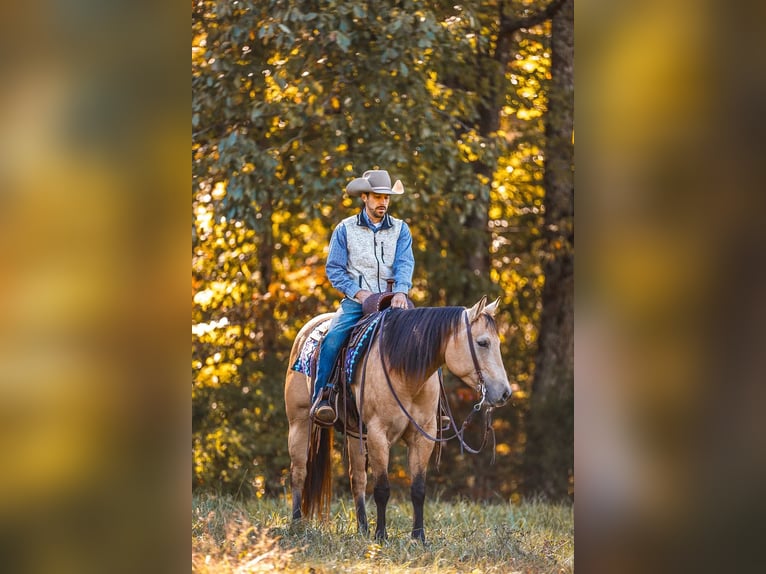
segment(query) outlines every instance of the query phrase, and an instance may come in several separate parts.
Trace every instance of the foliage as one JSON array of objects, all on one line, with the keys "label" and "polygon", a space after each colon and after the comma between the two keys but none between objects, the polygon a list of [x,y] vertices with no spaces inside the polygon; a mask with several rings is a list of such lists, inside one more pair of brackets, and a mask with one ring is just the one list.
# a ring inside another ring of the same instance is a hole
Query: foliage
[{"label": "foliage", "polygon": [[[321,272],[311,267],[319,265],[315,254],[303,259],[306,267],[300,265],[301,246],[294,244],[287,249],[296,251],[291,259],[280,262],[278,269],[285,279],[262,294],[253,289],[253,269],[258,265],[253,247],[254,233],[239,222],[213,222],[208,199],[203,195],[198,199],[197,238],[193,259],[193,286],[192,405],[194,485],[250,494],[262,493],[265,484],[279,484],[283,470],[290,463],[286,450],[284,411],[281,399],[283,380],[290,344],[301,325],[288,317],[308,316],[327,302],[315,283]],[[264,323],[278,321],[286,327],[276,341],[267,346]],[[277,305],[266,306],[264,300],[277,299]],[[308,239],[302,247],[312,246]],[[296,270],[289,261],[297,263]]]},{"label": "foliage", "polygon": [[[412,295],[417,305],[471,305],[483,293],[502,298],[500,326],[507,369],[518,390],[515,403],[496,411],[497,463],[488,471],[490,454],[469,458],[450,446],[443,455],[442,466],[460,470],[446,475],[435,469],[433,479],[445,492],[508,498],[517,493],[519,458],[524,449],[524,414],[533,373],[542,286],[542,242],[545,90],[550,76],[549,25],[517,26],[511,37],[500,24],[547,6],[547,2],[382,2],[285,0],[217,2],[197,0],[192,5],[192,184],[193,222],[192,325],[193,472],[195,489],[259,495],[281,491],[288,465],[282,389],[292,338],[311,316],[334,309],[340,297],[325,278],[323,266],[332,225],[358,208],[342,191],[346,183],[366,169],[382,167],[405,183],[406,195],[392,201],[393,214],[406,220],[412,229],[416,266]],[[450,400],[461,421],[476,400],[460,382],[448,377]],[[393,475],[403,472],[401,457],[393,459]],[[478,254],[489,262],[485,271],[474,266]],[[499,49],[510,41],[511,49],[503,60]]]},{"label": "foliage", "polygon": [[[341,500],[332,506],[329,524],[290,523],[287,500],[265,498],[240,504],[229,498],[201,496],[193,500],[192,552],[194,572],[221,571],[261,571],[247,569],[248,565],[270,566],[284,572],[368,572],[381,569],[392,573],[423,572],[455,573],[460,572],[573,572],[574,530],[573,507],[565,504],[557,505],[533,500],[518,504],[489,504],[464,501],[427,500],[425,507],[427,545],[410,540],[411,508],[409,501],[392,498],[388,508],[389,538],[385,544],[376,543],[371,537],[357,534],[352,507]],[[242,536],[251,536],[250,547],[241,548]],[[374,516],[374,504],[367,509]]]}]

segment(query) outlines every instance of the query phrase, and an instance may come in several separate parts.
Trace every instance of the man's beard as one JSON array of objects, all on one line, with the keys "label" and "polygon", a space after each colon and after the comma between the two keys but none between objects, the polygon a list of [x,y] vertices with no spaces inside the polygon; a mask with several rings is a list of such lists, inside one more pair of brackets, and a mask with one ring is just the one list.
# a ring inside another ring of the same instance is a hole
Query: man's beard
[{"label": "man's beard", "polygon": [[374,218],[378,219],[382,219],[385,215],[387,211],[387,207],[379,207],[372,210],[368,210],[368,215],[369,215]]}]

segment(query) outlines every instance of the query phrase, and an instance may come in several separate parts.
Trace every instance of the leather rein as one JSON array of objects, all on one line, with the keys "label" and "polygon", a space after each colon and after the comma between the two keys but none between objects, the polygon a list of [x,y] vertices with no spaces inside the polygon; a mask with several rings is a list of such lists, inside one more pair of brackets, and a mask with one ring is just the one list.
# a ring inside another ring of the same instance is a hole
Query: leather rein
[{"label": "leather rein", "polygon": [[[444,412],[449,420],[449,427],[454,431],[454,435],[447,437],[441,437],[443,431],[441,423],[438,428],[437,438],[432,436],[418,424],[404,406],[393,387],[382,353],[379,353],[383,372],[389,388],[399,407],[416,429],[427,439],[437,443],[444,443],[457,437],[462,449],[472,454],[478,454],[486,444],[488,435],[492,434],[493,446],[495,442],[495,437],[492,425],[492,414],[494,407],[486,406],[485,426],[482,442],[478,449],[474,449],[467,444],[463,437],[465,429],[475,415],[481,411],[486,401],[486,383],[478,361],[467,312],[465,312],[464,319],[471,358],[479,381],[478,391],[481,396],[480,401],[474,405],[472,410],[459,429],[452,414],[444,385],[441,368],[437,369],[440,389],[439,403],[440,413]],[[366,371],[366,360],[369,353],[367,353],[364,362],[360,387],[360,401],[359,416],[362,421],[363,402]],[[374,335],[382,335],[385,318],[385,313],[376,327]],[[380,338],[378,338],[378,348],[380,349]],[[493,450],[493,463],[494,461],[494,448]]]}]

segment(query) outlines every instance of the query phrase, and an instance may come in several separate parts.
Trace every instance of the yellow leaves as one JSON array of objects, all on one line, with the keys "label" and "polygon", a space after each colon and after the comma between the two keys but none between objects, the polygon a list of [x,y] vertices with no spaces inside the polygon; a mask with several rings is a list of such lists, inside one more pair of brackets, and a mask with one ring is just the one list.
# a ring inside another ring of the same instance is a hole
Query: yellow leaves
[{"label": "yellow leaves", "polygon": [[542,111],[538,110],[530,109],[520,109],[517,113],[517,117],[522,120],[528,121],[529,120],[535,119],[542,116]]},{"label": "yellow leaves", "polygon": [[332,108],[334,111],[338,111],[340,108],[340,103],[339,99],[335,96],[333,96],[330,100],[330,104]]},{"label": "yellow leaves", "polygon": [[469,144],[462,140],[458,140],[457,143],[458,150],[459,150],[464,161],[469,162],[474,162],[478,160],[479,156],[474,152],[472,148]]},{"label": "yellow leaves", "polygon": [[210,288],[196,293],[193,298],[193,302],[198,305],[204,309],[209,305],[213,298],[213,292]]},{"label": "yellow leaves", "polygon": [[283,97],[287,99],[291,99],[295,101],[299,96],[299,92],[296,86],[287,85],[284,89],[282,93]]},{"label": "yellow leaves", "polygon": [[220,281],[214,281],[209,283],[207,288],[196,293],[193,298],[194,303],[198,305],[203,309],[205,309],[215,300],[220,298],[224,293],[230,292],[230,288],[228,283]]},{"label": "yellow leaves", "polygon": [[214,357],[207,357],[205,360],[206,365],[201,368],[195,377],[194,385],[198,387],[214,388],[218,388],[225,384],[236,383],[238,380],[238,370],[237,365],[231,362],[217,362]]},{"label": "yellow leaves", "polygon": [[278,211],[272,214],[272,220],[275,233],[278,227],[290,220],[291,214],[287,211]]},{"label": "yellow leaves", "polygon": [[206,33],[195,34],[192,40],[192,66],[193,70],[205,67],[207,63],[205,59],[205,50],[207,37]]},{"label": "yellow leaves", "polygon": [[226,191],[226,182],[222,181],[218,181],[215,185],[211,195],[213,199],[220,200],[225,195]]},{"label": "yellow leaves", "polygon": [[279,102],[286,100],[296,103],[302,102],[305,96],[305,88],[301,88],[297,85],[288,84],[283,72],[278,70],[276,73],[264,73],[264,78],[266,86],[263,99],[267,102]]}]

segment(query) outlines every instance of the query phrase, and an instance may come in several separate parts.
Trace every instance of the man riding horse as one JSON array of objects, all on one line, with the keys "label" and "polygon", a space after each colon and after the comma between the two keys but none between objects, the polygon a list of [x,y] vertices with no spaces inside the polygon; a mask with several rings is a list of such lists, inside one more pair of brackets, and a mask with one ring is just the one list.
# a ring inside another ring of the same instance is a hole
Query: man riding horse
[{"label": "man riding horse", "polygon": [[332,321],[320,348],[315,384],[310,414],[314,421],[331,425],[336,418],[336,414],[329,400],[330,377],[339,353],[354,326],[363,315],[363,302],[372,295],[387,290],[387,280],[393,279],[393,293],[391,308],[407,308],[408,294],[411,288],[414,265],[411,234],[407,223],[388,214],[390,196],[404,194],[403,184],[398,179],[392,187],[389,173],[384,170],[367,170],[362,177],[351,181],[346,188],[347,195],[361,198],[363,206],[360,212],[341,221],[332,232],[326,266],[326,274],[332,285],[345,295]]}]

